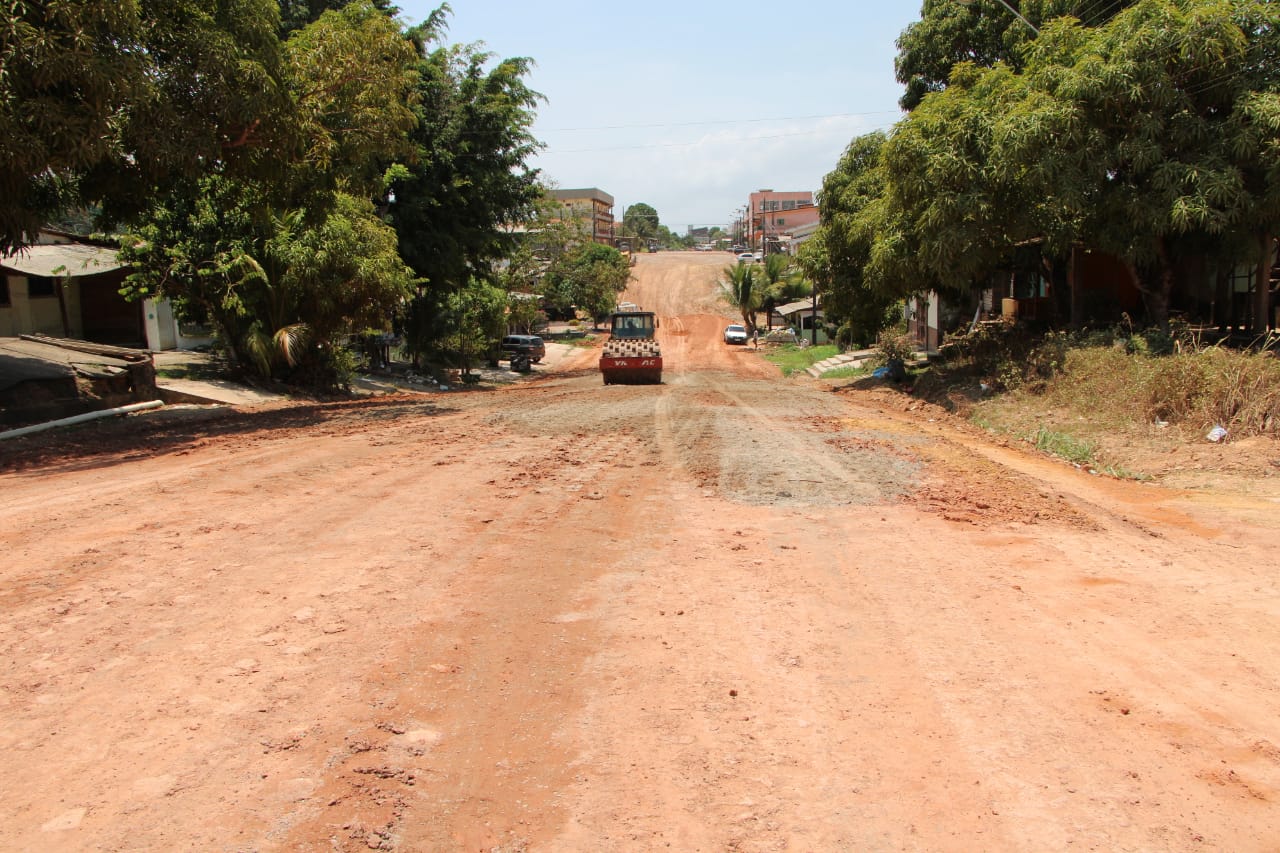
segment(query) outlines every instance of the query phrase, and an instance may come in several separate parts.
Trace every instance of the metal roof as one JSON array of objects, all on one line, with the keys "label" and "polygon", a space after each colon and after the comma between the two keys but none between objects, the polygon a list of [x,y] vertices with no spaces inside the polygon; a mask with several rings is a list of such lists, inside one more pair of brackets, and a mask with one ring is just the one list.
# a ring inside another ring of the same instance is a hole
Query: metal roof
[{"label": "metal roof", "polygon": [[34,245],[0,257],[0,267],[24,275],[51,277],[68,277],[94,275],[109,272],[125,266],[118,258],[114,249],[75,243]]},{"label": "metal roof", "polygon": [[[798,301],[775,307],[774,311],[779,314],[785,316],[811,310],[813,306],[811,298],[806,300]],[[818,309],[818,316],[823,314],[821,308]]]}]

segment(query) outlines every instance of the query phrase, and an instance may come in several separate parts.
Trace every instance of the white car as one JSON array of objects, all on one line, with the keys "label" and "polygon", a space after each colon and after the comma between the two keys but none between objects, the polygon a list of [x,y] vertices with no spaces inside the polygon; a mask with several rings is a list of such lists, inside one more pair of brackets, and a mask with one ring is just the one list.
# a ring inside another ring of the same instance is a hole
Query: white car
[{"label": "white car", "polygon": [[742,325],[736,324],[732,324],[726,327],[723,335],[725,344],[746,344],[748,340],[748,334],[746,328]]},{"label": "white car", "polygon": [[740,263],[751,263],[755,261],[755,256],[750,252],[745,252],[738,254],[737,259]]}]

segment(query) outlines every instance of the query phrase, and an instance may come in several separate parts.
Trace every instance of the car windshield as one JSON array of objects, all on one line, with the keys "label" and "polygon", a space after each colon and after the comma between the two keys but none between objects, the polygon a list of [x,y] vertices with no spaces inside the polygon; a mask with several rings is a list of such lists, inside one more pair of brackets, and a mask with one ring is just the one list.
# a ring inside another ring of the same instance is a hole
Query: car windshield
[{"label": "car windshield", "polygon": [[728,332],[733,333],[745,333],[745,327],[738,325],[730,325],[727,329]]}]

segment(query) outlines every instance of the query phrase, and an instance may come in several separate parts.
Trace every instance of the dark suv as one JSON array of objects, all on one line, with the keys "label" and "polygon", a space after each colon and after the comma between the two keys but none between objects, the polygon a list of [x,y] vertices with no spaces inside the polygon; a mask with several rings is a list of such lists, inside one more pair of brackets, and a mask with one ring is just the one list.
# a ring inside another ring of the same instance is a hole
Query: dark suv
[{"label": "dark suv", "polygon": [[546,355],[545,345],[541,337],[530,335],[507,335],[502,340],[501,347],[505,356],[510,357],[514,355],[526,355],[532,363],[539,363]]}]

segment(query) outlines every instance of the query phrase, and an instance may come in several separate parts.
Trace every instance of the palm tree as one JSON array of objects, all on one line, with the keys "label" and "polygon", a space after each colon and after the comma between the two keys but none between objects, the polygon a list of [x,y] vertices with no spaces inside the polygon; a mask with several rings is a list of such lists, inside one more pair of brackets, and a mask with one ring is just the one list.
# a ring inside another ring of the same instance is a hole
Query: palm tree
[{"label": "palm tree", "polygon": [[721,300],[739,311],[749,332],[756,328],[755,313],[762,303],[763,292],[760,286],[760,279],[755,273],[755,264],[739,263],[732,266],[726,266],[723,271],[723,278],[718,282]]},{"label": "palm tree", "polygon": [[766,312],[766,317],[771,318],[775,307],[807,297],[812,293],[812,284],[805,280],[801,270],[793,264],[791,258],[784,254],[774,254],[767,257],[763,268],[762,279],[758,284],[761,294],[761,306]]}]

